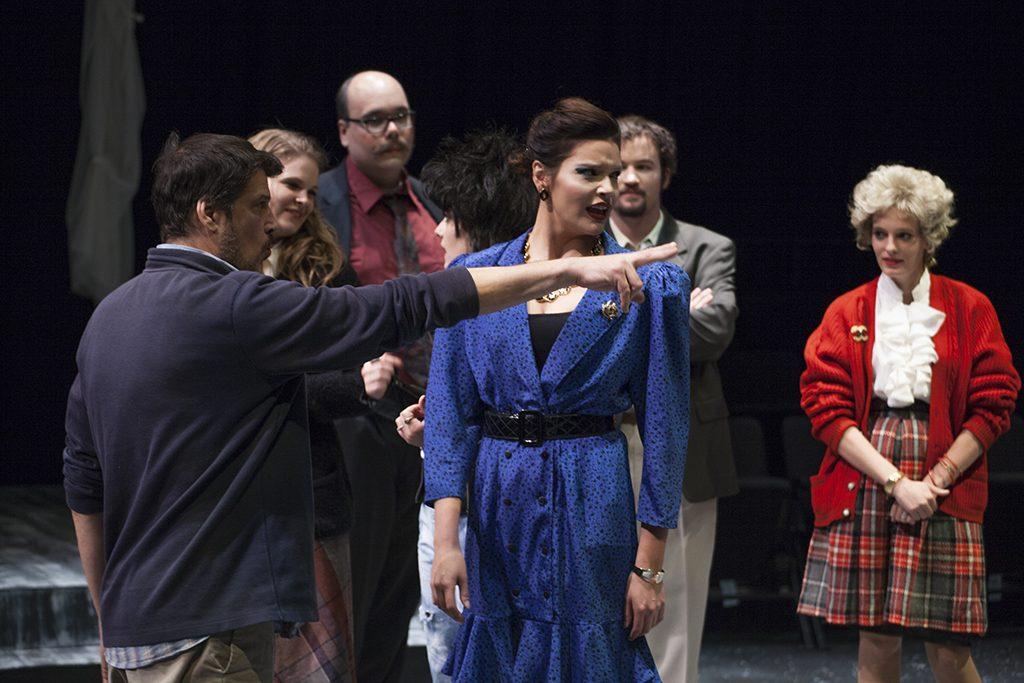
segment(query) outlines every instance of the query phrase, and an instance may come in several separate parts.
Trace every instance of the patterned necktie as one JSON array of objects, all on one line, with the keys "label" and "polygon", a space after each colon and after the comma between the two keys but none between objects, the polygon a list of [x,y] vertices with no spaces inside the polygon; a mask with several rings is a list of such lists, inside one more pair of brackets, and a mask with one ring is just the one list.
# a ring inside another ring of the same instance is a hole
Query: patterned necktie
[{"label": "patterned necktie", "polygon": [[[418,256],[418,246],[412,233],[407,214],[408,208],[407,198],[400,195],[385,195],[382,200],[394,216],[394,250],[398,275],[415,275],[421,272]],[[425,387],[429,373],[429,365],[432,348],[432,335],[429,333],[418,340],[404,347],[400,352],[404,362],[404,369],[399,374],[400,380],[417,388]]]},{"label": "patterned necktie", "polygon": [[394,249],[398,275],[412,275],[420,273],[420,265],[418,259],[418,247],[412,232],[407,216],[408,206],[405,199],[398,195],[388,195],[383,197],[383,201],[394,216]]}]

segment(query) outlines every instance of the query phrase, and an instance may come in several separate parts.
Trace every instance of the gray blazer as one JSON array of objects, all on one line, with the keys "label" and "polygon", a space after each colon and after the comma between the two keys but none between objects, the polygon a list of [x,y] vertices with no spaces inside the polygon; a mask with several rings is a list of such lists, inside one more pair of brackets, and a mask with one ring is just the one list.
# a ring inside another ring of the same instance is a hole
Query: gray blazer
[{"label": "gray blazer", "polygon": [[683,494],[687,501],[697,502],[738,493],[728,420],[729,413],[724,395],[717,362],[732,340],[738,311],[735,293],[735,246],[731,240],[703,227],[678,221],[664,211],[665,219],[658,244],[676,241],[680,251],[673,260],[691,277],[692,287],[711,288],[714,295],[712,303],[690,315],[691,371],[690,432],[684,475]]}]

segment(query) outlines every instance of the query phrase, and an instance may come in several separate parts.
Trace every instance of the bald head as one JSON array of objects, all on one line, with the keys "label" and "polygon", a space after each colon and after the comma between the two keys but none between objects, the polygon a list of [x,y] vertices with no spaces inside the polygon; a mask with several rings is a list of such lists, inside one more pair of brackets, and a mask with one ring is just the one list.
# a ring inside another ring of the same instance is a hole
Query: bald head
[{"label": "bald head", "polygon": [[355,166],[384,190],[391,190],[401,180],[404,167],[410,157],[414,141],[413,119],[406,94],[400,82],[389,74],[377,71],[362,71],[348,78],[338,90],[337,99],[339,139]]},{"label": "bald head", "polygon": [[405,100],[405,92],[400,82],[388,73],[377,71],[363,71],[352,75],[343,82],[336,93],[336,109],[338,119],[352,118],[359,118],[359,114],[353,115],[350,111],[351,104],[350,91],[358,98],[368,96],[373,97],[374,93],[390,92],[400,94],[401,98]]}]

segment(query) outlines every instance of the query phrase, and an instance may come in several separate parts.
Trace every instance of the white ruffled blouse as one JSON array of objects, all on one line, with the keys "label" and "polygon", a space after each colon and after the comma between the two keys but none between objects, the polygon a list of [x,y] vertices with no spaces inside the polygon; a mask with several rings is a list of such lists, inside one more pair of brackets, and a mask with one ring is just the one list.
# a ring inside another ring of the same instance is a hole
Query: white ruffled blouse
[{"label": "white ruffled blouse", "polygon": [[904,305],[902,291],[892,279],[882,274],[877,289],[874,327],[875,339],[872,351],[872,363],[874,374],[873,394],[885,400],[890,407],[905,407],[913,404],[915,400],[929,402],[933,363],[938,359],[933,339],[945,319],[945,313],[929,306],[930,277],[926,269],[919,282],[912,291],[912,303]]}]

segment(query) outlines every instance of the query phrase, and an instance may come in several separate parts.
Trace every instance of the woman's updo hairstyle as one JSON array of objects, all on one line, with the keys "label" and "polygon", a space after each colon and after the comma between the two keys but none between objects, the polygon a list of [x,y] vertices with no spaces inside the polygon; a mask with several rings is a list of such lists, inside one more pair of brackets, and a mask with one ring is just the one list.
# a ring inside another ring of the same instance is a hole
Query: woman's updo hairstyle
[{"label": "woman's updo hairstyle", "polygon": [[549,169],[555,169],[568,157],[579,142],[593,140],[608,140],[618,146],[620,142],[620,133],[618,124],[612,115],[581,97],[570,97],[558,100],[552,109],[540,113],[532,120],[527,134],[525,154],[521,166],[523,171],[529,173],[531,162],[537,160]]}]

